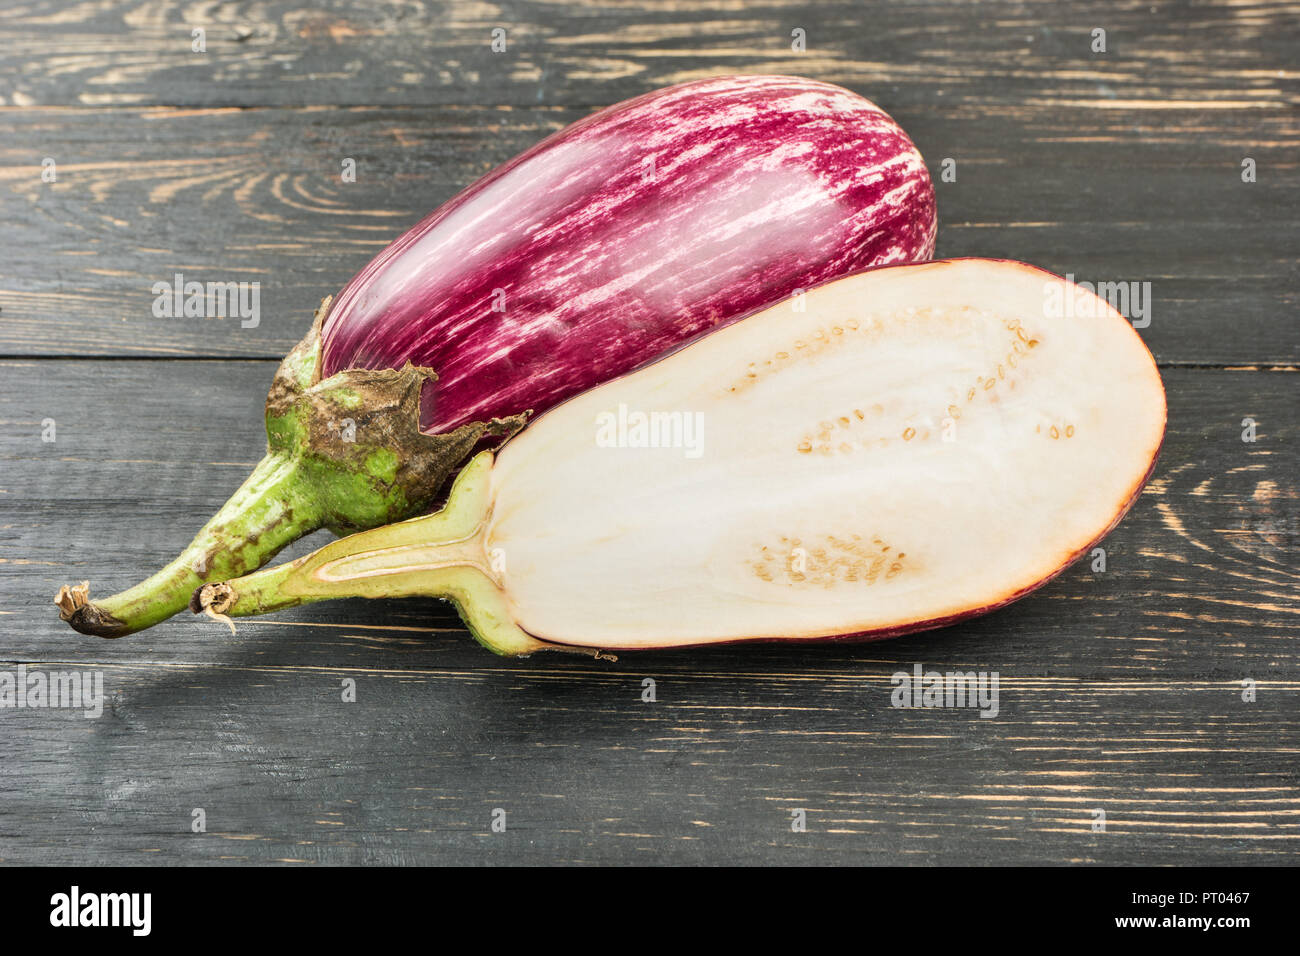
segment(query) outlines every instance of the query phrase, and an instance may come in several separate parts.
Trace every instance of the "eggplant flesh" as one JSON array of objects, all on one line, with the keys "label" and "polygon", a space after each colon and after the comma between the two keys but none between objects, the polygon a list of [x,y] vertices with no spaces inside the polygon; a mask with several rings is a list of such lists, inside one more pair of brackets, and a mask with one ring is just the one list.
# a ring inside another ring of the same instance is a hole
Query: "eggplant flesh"
[{"label": "eggplant flesh", "polygon": [[[1129,323],[1100,299],[1036,267],[1005,261],[957,260],[876,270],[827,284],[715,333],[665,360],[561,404],[505,446],[490,473],[491,515],[484,540],[515,623],[546,642],[629,649],[760,639],[804,640],[883,636],[935,626],[1002,606],[1049,580],[1106,534],[1128,510],[1151,471],[1165,431],[1165,398],[1155,361]],[[1092,308],[1054,308],[1073,297]]]}]

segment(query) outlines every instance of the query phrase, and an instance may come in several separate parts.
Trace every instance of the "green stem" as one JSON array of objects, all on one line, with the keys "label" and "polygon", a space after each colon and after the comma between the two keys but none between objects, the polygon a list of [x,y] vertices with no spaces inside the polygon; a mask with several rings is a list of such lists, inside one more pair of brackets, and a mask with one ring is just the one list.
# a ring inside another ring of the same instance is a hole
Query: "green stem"
[{"label": "green stem", "polygon": [[487,551],[486,532],[490,512],[489,475],[493,456],[485,451],[474,458],[457,477],[443,511],[348,536],[296,561],[220,583],[205,585],[195,593],[190,609],[220,617],[257,615],[322,600],[352,597],[382,598],[412,596],[440,597],[454,602],[467,626],[479,641],[498,654],[519,655],[550,647],[589,653],[589,648],[560,648],[532,637],[515,623],[510,606]]},{"label": "green stem", "polygon": [[230,499],[199,532],[189,546],[164,568],[135,586],[103,600],[90,602],[86,588],[64,588],[58,601],[64,619],[78,632],[105,637],[119,637],[151,626],[185,609],[194,590],[205,581],[218,580],[264,564],[286,545],[321,525],[321,516],[309,481],[305,479],[300,458],[273,453],[267,455]]},{"label": "green stem", "polygon": [[184,608],[196,586],[256,570],[294,539],[324,526],[338,535],[376,527],[423,512],[457,468],[481,442],[503,438],[522,427],[527,414],[464,425],[448,433],[426,435],[419,430],[422,387],[437,378],[433,370],[408,363],[399,369],[349,369],[321,381],[321,326],[331,300],[324,300],[308,335],[282,360],[266,401],[267,455],[247,481],[180,556],[156,574],[128,590],[97,603],[89,600],[89,582],[62,588],[54,600],[63,619],[81,633],[115,638],[154,625]]}]

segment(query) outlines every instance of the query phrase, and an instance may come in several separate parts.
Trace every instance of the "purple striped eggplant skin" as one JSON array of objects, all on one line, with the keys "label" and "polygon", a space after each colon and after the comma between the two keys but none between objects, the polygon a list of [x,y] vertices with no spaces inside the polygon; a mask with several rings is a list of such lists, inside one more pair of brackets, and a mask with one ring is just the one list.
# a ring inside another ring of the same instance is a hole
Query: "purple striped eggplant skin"
[{"label": "purple striped eggplant skin", "polygon": [[733,76],[683,84],[615,105],[561,131],[462,192],[392,243],[319,310],[308,336],[283,360],[267,400],[268,454],[241,488],[173,562],[140,584],[104,600],[91,601],[88,583],[62,589],[55,599],[63,619],[79,632],[114,638],[175,615],[205,581],[229,579],[261,566],[292,541],[322,526],[343,535],[428,511],[450,476],[478,449],[493,446],[540,412],[788,295],[867,266],[930,259],[936,228],[934,191],[921,157],[904,132],[880,108],[846,89],[793,76]]},{"label": "purple striped eggplant skin", "polygon": [[424,425],[433,432],[552,406],[705,332],[796,291],[873,265],[928,260],[933,255],[936,225],[934,190],[921,156],[903,130],[875,104],[843,88],[795,76],[730,76],[673,86],[609,108],[554,135],[466,190],[422,221],[375,258],[338,294],[324,326],[323,375],[351,368],[391,368],[408,361],[437,370],[438,381],[424,390]]}]

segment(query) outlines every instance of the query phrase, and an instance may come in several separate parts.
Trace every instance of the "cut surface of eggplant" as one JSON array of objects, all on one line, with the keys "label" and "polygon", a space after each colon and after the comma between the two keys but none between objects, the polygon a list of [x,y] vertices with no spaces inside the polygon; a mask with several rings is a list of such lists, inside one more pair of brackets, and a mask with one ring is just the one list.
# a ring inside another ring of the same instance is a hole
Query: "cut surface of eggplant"
[{"label": "cut surface of eggplant", "polygon": [[481,452],[459,476],[443,512],[347,537],[302,560],[204,589],[195,606],[230,615],[254,614],[328,597],[435,594],[455,600],[476,638],[499,653],[525,653],[544,648],[647,649],[757,640],[810,641],[881,638],[949,623],[1005,605],[1050,579],[1099,541],[1134,503],[1157,458],[1165,427],[1165,396],[1154,360],[1129,322],[1091,293],[1031,266],[1008,261],[964,259],[876,269],[824,285],[708,335],[664,359],[571,399],[537,419],[496,453]]},{"label": "cut surface of eggplant", "polygon": [[[1010,261],[957,260],[877,270],[823,286],[709,336],[660,363],[571,399],[504,447],[490,476],[494,504],[485,546],[504,558],[501,579],[514,620],[528,633],[552,642],[627,648],[764,638],[807,639],[905,630],[981,612],[1002,605],[1057,574],[1124,515],[1149,473],[1163,438],[1166,402],[1154,360],[1128,321],[1094,297],[1050,274]],[[662,448],[640,447],[636,413],[658,418]],[[1053,305],[1075,295],[1092,299],[1094,315],[1067,317]]]}]

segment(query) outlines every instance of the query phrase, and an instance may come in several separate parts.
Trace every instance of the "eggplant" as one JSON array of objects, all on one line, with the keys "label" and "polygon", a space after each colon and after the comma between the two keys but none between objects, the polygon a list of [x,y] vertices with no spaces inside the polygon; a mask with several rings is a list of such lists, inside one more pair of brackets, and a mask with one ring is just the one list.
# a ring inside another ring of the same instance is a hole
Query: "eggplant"
[{"label": "eggplant", "polygon": [[102,601],[90,601],[88,583],[62,589],[56,599],[62,618],[82,633],[114,638],[153,625],[183,608],[195,586],[259,568],[290,542],[320,527],[345,535],[427,511],[456,469],[478,449],[493,447],[541,411],[784,296],[870,265],[930,259],[936,230],[933,186],[921,157],[902,129],[874,104],[843,88],[796,77],[735,75],[663,89],[598,112],[554,135],[465,190],[393,242],[318,311],[310,332],[279,366],[266,403],[267,453],[252,475],[171,564],[140,584]]},{"label": "eggplant", "polygon": [[1152,473],[1164,435],[1167,403],[1156,363],[1134,328],[1105,301],[1052,274],[1009,260],[962,259],[879,268],[830,283],[717,331],[646,367],[575,397],[537,419],[498,451],[483,451],[461,472],[442,511],[343,539],[297,561],[198,589],[192,609],[230,618],[339,597],[440,596],[454,601],[476,639],[502,655],[557,648],[595,653],[753,641],[870,640],[933,628],[1002,607],[1046,583],[1102,539],[1128,511]]}]

